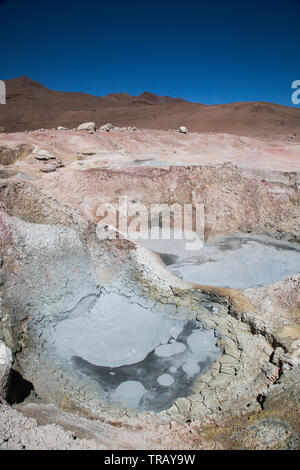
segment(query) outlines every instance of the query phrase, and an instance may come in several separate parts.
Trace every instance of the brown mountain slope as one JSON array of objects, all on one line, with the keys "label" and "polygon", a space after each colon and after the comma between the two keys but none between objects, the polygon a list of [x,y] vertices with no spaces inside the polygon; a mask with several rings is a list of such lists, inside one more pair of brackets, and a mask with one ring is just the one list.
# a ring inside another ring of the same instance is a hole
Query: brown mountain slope
[{"label": "brown mountain slope", "polygon": [[139,127],[166,130],[184,125],[194,132],[220,132],[251,136],[300,134],[300,109],[262,102],[234,103],[210,106],[196,103],[191,103],[178,98],[163,97],[147,92],[135,97],[126,93],[112,94],[105,97],[98,97],[82,93],[52,91],[41,84],[26,77],[6,80],[7,92],[7,105],[0,105],[0,129],[11,132],[63,126],[71,128],[76,126],[85,121],[95,121],[98,126],[110,121],[116,126],[135,126]]}]

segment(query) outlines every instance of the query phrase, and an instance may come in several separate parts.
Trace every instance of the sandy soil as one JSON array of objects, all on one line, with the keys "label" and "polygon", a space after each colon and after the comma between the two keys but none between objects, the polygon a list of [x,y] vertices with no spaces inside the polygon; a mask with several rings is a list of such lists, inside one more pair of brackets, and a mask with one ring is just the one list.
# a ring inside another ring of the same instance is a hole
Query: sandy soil
[{"label": "sandy soil", "polygon": [[91,135],[85,131],[65,131],[49,130],[32,132],[5,134],[0,134],[0,146],[14,147],[21,144],[31,144],[35,150],[32,155],[20,155],[12,165],[5,165],[5,169],[12,169],[18,171],[41,176],[40,168],[43,163],[32,157],[41,149],[45,149],[63,161],[67,168],[58,171],[73,170],[91,168],[119,168],[129,166],[203,165],[230,162],[242,168],[248,168],[264,170],[300,171],[300,140],[284,138],[270,139],[243,137],[229,134],[197,133],[181,134],[175,131],[161,131],[141,129],[133,132],[114,130],[110,132],[97,132]]}]

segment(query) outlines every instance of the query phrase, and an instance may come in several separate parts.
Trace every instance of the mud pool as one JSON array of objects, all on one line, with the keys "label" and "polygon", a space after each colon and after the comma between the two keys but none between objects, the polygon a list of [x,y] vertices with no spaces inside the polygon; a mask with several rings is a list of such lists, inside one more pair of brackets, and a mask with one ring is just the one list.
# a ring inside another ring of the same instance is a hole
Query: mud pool
[{"label": "mud pool", "polygon": [[172,318],[162,313],[162,306],[155,309],[146,308],[116,293],[105,293],[93,309],[82,315],[60,321],[54,328],[52,333],[55,346],[55,354],[68,363],[73,370],[99,384],[99,397],[102,402],[107,402],[117,406],[132,408],[142,411],[158,412],[170,407],[176,398],[189,396],[196,377],[207,370],[220,355],[220,351],[215,344],[217,340],[213,330],[205,330],[195,321]]},{"label": "mud pool", "polygon": [[188,281],[205,285],[233,288],[255,288],[271,284],[300,273],[300,248],[294,244],[280,241],[266,237],[238,236],[223,237],[205,243],[202,249],[193,251],[186,249],[186,243],[191,239],[175,239],[171,230],[171,240],[161,239],[151,239],[150,232],[143,232],[141,238],[136,237],[141,243],[159,254],[162,260],[176,276]]}]

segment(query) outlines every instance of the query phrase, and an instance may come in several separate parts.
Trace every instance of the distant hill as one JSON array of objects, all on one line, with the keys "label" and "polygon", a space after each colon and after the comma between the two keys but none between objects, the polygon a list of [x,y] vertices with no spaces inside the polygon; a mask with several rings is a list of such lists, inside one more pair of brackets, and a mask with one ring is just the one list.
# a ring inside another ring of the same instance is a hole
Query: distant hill
[{"label": "distant hill", "polygon": [[132,96],[126,93],[114,93],[102,98],[78,92],[63,92],[51,90],[39,83],[24,76],[6,81],[7,93],[7,105],[0,105],[0,129],[4,128],[5,132],[11,132],[63,126],[73,128],[86,121],[95,121],[97,126],[110,122],[116,126],[137,126],[135,127],[167,130],[184,124],[190,131],[199,132],[220,132],[251,136],[300,134],[300,109],[264,102],[233,103],[217,105],[208,105],[187,102],[180,98],[165,97],[146,92],[138,96]]}]

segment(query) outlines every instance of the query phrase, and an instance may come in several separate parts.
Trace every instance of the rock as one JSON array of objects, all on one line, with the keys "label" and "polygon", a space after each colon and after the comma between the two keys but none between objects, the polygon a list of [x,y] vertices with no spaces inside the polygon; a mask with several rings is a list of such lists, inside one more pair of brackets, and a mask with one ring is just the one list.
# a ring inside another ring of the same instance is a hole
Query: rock
[{"label": "rock", "polygon": [[7,390],[8,382],[10,371],[12,364],[12,353],[10,349],[6,347],[6,346],[1,340],[0,342],[0,400],[5,399]]},{"label": "rock", "polygon": [[277,347],[274,352],[272,358],[272,362],[275,366],[279,367],[281,364],[282,360],[283,356],[284,358],[285,352],[282,347]]},{"label": "rock", "polygon": [[186,134],[188,134],[188,131],[186,127],[184,126],[180,126],[179,129],[179,133]]},{"label": "rock", "polygon": [[46,150],[40,150],[37,155],[34,155],[34,157],[38,160],[43,160],[56,159],[56,157],[48,151]]},{"label": "rock", "polygon": [[92,156],[96,154],[96,150],[91,148],[92,149],[86,148],[88,149],[85,149],[79,152],[76,153],[79,154],[87,156]]},{"label": "rock", "polygon": [[256,422],[256,423],[247,427],[243,438],[243,442],[246,447],[253,450],[298,450],[299,440],[297,434],[291,425],[287,422],[280,419],[272,419],[268,418]]},{"label": "rock", "polygon": [[89,132],[89,134],[94,134],[95,131],[92,129],[90,129]]},{"label": "rock", "polygon": [[82,130],[91,131],[89,130],[95,131],[96,127],[96,124],[93,122],[85,122],[87,123],[83,123],[77,127],[78,132],[79,131]]},{"label": "rock", "polygon": [[45,165],[39,168],[41,172],[46,172],[44,173],[52,172],[56,171],[56,170],[58,166],[55,164],[48,164],[46,165]]},{"label": "rock", "polygon": [[38,155],[34,155],[34,158],[38,160],[49,160],[49,157],[47,156]]},{"label": "rock", "polygon": [[108,123],[106,124],[102,126],[101,126],[99,130],[102,131],[110,132],[114,127],[111,123]]},{"label": "rock", "polygon": [[18,144],[20,145],[8,146],[6,145],[0,146],[0,164],[3,165],[9,165],[15,163],[16,160],[19,159],[26,157],[28,154],[32,152],[33,148],[31,145],[23,144]]},{"label": "rock", "polygon": [[39,168],[41,172],[46,172],[44,173],[52,172],[56,171],[56,169],[65,167],[65,164],[59,159],[54,160],[56,161],[46,163],[42,166]]},{"label": "rock", "polygon": [[60,127],[57,127],[57,130],[62,131],[67,130],[69,129],[62,126],[58,126]]}]

